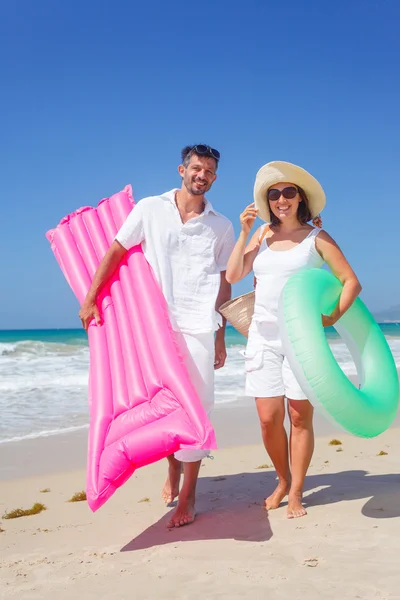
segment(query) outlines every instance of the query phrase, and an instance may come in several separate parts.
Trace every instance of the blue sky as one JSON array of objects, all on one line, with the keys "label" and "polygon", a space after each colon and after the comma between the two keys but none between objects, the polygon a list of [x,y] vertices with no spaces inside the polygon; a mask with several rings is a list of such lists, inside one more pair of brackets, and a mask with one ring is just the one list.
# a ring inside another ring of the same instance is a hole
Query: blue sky
[{"label": "blue sky", "polygon": [[[238,214],[251,200],[256,170],[271,159],[292,161],[311,171],[325,187],[328,201],[323,214],[324,226],[340,245],[363,284],[362,298],[373,311],[400,303],[399,253],[400,55],[398,32],[400,9],[397,0],[322,2],[212,1],[84,2],[73,0],[66,2],[19,0],[2,4],[0,24],[0,156],[2,223],[1,231],[0,328],[79,327],[78,304],[59,269],[44,234],[78,206],[92,205],[131,182],[136,200],[181,185],[176,171],[182,146],[203,141],[221,150],[219,177],[209,196],[214,205],[231,219],[238,234]],[[249,279],[234,287],[235,295],[250,288]]]}]

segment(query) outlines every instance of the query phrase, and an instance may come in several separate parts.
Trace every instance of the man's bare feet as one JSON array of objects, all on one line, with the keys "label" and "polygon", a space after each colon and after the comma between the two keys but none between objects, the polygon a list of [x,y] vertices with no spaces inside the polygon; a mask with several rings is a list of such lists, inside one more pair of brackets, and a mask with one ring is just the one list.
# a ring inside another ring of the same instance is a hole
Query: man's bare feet
[{"label": "man's bare feet", "polygon": [[169,459],[168,475],[162,490],[162,497],[164,501],[167,506],[172,503],[179,494],[179,488],[181,473],[181,463],[175,459],[171,460]]},{"label": "man's bare feet", "polygon": [[265,499],[264,504],[267,510],[277,509],[282,501],[289,492],[289,484],[285,482],[279,482],[277,487],[271,495]]},{"label": "man's bare feet", "polygon": [[191,523],[195,520],[196,514],[194,503],[192,500],[184,501],[179,499],[178,505],[167,525],[168,528],[175,528],[187,525]]},{"label": "man's bare feet", "polygon": [[290,519],[301,517],[306,515],[308,513],[305,509],[302,504],[302,493],[290,493],[288,500],[287,517]]}]

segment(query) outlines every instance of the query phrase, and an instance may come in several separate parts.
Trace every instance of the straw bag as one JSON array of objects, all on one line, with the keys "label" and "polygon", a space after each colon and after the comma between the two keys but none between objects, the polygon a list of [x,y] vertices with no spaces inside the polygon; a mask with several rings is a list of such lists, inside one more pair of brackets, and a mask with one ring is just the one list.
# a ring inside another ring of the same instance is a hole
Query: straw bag
[{"label": "straw bag", "polygon": [[[226,302],[219,307],[218,312],[230,322],[243,336],[248,337],[248,332],[253,314],[254,310],[255,292],[252,291],[230,300]],[[268,225],[264,230],[259,241],[260,246],[267,232],[270,228]]]},{"label": "straw bag", "polygon": [[219,309],[219,311],[243,336],[248,337],[248,331],[254,310],[255,291],[252,291],[224,303]]}]

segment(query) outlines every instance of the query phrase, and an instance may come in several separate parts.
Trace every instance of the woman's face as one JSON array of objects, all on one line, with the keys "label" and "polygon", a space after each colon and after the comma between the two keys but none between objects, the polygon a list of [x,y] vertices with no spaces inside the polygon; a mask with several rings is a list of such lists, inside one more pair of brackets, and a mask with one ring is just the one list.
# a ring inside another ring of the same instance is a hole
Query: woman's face
[{"label": "woman's face", "polygon": [[267,195],[270,211],[282,222],[291,218],[296,217],[299,204],[302,200],[297,188],[298,187],[289,182],[284,182],[275,184],[268,189]]}]

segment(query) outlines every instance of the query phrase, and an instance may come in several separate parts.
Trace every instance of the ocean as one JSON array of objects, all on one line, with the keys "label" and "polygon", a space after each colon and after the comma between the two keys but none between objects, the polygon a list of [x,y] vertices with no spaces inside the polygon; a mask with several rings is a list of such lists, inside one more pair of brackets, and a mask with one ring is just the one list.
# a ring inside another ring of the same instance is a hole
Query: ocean
[{"label": "ocean", "polygon": [[[88,427],[87,386],[89,362],[89,353],[86,333],[80,329],[58,329],[54,330],[36,330],[0,331],[0,443],[58,434]],[[243,352],[246,340],[232,327],[228,327],[226,336],[228,357],[226,365],[223,369],[216,371],[216,405],[222,410],[227,410],[234,405],[247,404],[253,401],[243,395],[245,377]],[[326,332],[329,343],[336,358],[344,372],[349,375],[357,373],[348,349],[333,328],[328,328]],[[398,367],[400,367],[400,323],[385,323],[380,326],[389,344]]]}]

